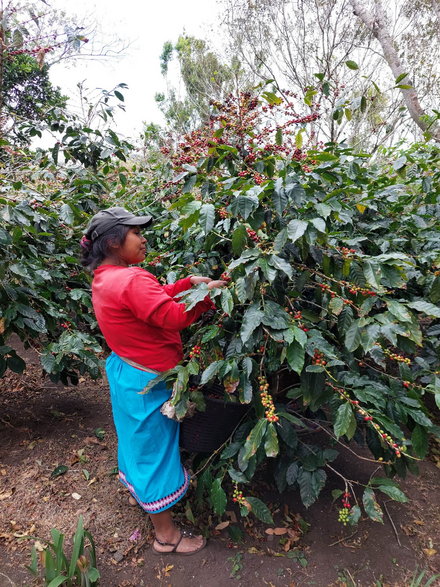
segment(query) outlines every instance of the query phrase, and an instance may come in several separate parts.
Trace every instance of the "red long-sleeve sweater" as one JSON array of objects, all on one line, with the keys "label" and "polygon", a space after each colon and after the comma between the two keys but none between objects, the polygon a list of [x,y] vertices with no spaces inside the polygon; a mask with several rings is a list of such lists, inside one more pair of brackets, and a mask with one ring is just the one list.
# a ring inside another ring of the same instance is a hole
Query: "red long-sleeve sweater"
[{"label": "red long-sleeve sweater", "polygon": [[123,267],[111,265],[102,265],[95,270],[92,285],[92,300],[95,313],[99,326],[109,347],[118,355],[132,360],[146,367],[159,371],[164,371],[175,366],[182,359],[183,354],[180,331],[191,324],[204,312],[213,307],[212,302],[207,298],[185,313],[185,305],[172,298],[179,293],[191,288],[190,277],[182,279],[173,284],[162,286],[154,276],[140,267]]}]

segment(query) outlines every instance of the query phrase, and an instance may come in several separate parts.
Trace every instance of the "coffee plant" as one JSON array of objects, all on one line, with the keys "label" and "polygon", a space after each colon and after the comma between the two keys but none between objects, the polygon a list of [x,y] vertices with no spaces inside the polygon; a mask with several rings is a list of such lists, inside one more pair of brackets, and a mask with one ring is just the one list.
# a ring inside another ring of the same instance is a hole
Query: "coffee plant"
[{"label": "coffee plant", "polygon": [[[91,277],[79,264],[79,240],[91,214],[109,205],[109,197],[116,201],[127,193],[126,159],[134,147],[109,128],[85,126],[78,117],[56,106],[50,123],[25,121],[20,130],[31,138],[49,132],[54,136],[54,146],[46,151],[18,148],[5,139],[0,140],[0,153],[3,165],[0,181],[0,243],[1,247],[0,290],[0,377],[9,369],[20,374],[25,368],[25,362],[9,344],[12,334],[18,335],[25,347],[31,346],[39,353],[43,370],[55,381],[76,383],[80,375],[87,373],[94,378],[100,377],[102,342],[92,310],[90,292]],[[119,104],[123,99],[119,89],[104,91],[95,107],[103,123],[110,120],[113,112],[112,99]]]},{"label": "coffee plant", "polygon": [[[428,409],[440,404],[439,336],[440,330],[440,260],[438,147],[419,144],[405,150],[385,151],[377,161],[345,144],[316,144],[312,127],[320,112],[312,107],[305,116],[298,114],[294,96],[285,91],[283,98],[263,88],[259,95],[243,93],[222,103],[213,103],[210,124],[186,136],[179,144],[163,147],[164,154],[170,158],[175,175],[163,188],[159,222],[149,236],[150,250],[146,266],[160,278],[173,280],[191,271],[229,281],[227,287],[212,294],[219,310],[210,322],[194,327],[187,338],[187,360],[162,376],[173,385],[173,396],[164,411],[180,421],[196,407],[203,410],[206,387],[215,382],[223,385],[226,401],[250,404],[250,411],[227,444],[208,458],[198,478],[197,493],[201,500],[208,494],[215,512],[224,513],[230,480],[236,485],[232,496],[246,516],[250,511],[268,523],[272,516],[263,502],[243,489],[250,486],[256,470],[270,463],[278,490],[298,489],[305,507],[312,505],[325,485],[328,470],[340,477],[342,488],[334,494],[342,499],[340,521],[353,524],[361,518],[362,509],[375,521],[383,520],[376,491],[403,503],[407,498],[393,478],[417,471],[417,462],[427,454],[429,433],[439,434]],[[339,453],[333,447],[353,440],[371,450],[369,461],[383,465],[384,475],[363,484],[347,480],[333,463]],[[329,438],[328,448],[308,443],[300,432],[318,428]],[[183,295],[189,309],[208,293],[204,283]]]}]

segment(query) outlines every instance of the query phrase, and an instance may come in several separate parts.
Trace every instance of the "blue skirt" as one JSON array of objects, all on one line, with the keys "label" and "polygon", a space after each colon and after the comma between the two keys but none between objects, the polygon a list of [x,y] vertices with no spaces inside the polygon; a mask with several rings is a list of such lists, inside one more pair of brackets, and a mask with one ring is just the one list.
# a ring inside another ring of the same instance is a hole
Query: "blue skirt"
[{"label": "blue skirt", "polygon": [[109,383],[113,415],[118,439],[118,458],[119,478],[139,504],[147,512],[152,514],[167,510],[184,496],[189,486],[189,475],[180,462],[179,441],[179,423],[163,415],[160,411],[162,404],[170,398],[170,391],[162,381],[145,395],[140,393],[149,382],[155,378],[155,374],[145,372],[126,363],[113,352],[106,361],[106,371]]}]

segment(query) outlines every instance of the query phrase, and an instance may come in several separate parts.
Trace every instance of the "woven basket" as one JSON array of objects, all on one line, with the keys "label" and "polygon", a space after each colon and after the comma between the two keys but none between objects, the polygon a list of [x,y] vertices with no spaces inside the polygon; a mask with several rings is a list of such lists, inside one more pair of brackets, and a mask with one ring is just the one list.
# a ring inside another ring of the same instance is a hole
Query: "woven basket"
[{"label": "woven basket", "polygon": [[180,431],[180,446],[184,449],[191,452],[205,453],[209,453],[217,449],[226,441],[249,408],[247,404],[233,403],[226,403],[224,399],[213,397],[206,397],[206,410],[203,412],[196,412],[193,417],[184,419],[181,424]]}]

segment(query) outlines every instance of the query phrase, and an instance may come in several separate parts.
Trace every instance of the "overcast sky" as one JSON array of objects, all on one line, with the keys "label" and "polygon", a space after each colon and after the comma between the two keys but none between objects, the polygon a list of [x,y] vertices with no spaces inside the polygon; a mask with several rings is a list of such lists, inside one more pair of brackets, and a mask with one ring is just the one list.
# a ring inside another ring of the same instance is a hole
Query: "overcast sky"
[{"label": "overcast sky", "polygon": [[213,34],[209,30],[218,23],[219,4],[218,0],[117,0],[57,0],[53,5],[69,14],[88,15],[94,20],[108,37],[117,36],[128,46],[120,58],[101,60],[80,60],[75,64],[56,64],[51,70],[51,80],[73,99],[77,93],[76,84],[86,79],[86,86],[91,89],[98,87],[110,90],[118,83],[125,82],[130,88],[124,91],[127,112],[118,116],[118,131],[135,138],[141,131],[143,121],[161,122],[161,116],[154,100],[155,93],[164,89],[164,80],[160,72],[159,58],[164,42],[169,41],[175,42],[182,31],[203,38]]}]

